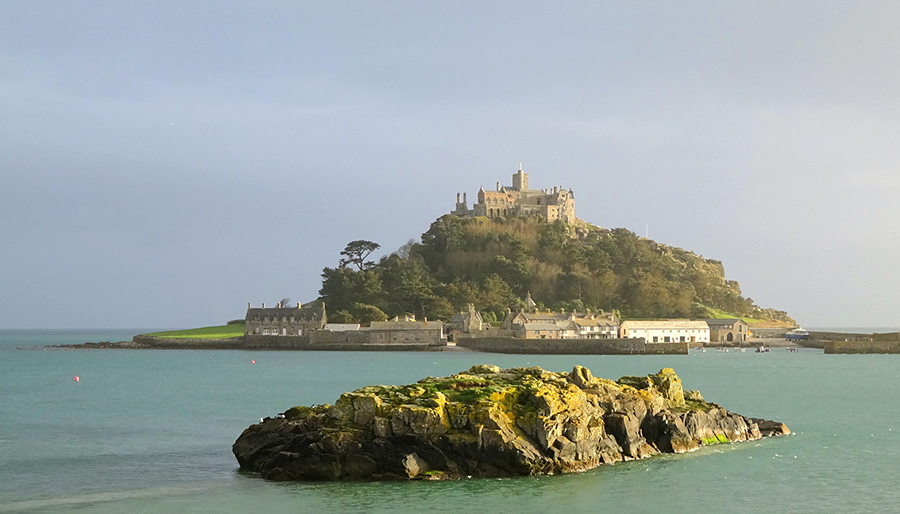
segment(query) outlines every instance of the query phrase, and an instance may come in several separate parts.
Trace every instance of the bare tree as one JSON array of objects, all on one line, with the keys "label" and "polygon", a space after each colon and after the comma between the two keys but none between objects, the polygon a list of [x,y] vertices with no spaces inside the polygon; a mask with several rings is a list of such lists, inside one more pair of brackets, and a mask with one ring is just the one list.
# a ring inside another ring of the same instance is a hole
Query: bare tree
[{"label": "bare tree", "polygon": [[399,248],[395,253],[398,257],[404,260],[408,260],[411,254],[412,249],[414,248],[417,243],[415,239],[411,239]]}]

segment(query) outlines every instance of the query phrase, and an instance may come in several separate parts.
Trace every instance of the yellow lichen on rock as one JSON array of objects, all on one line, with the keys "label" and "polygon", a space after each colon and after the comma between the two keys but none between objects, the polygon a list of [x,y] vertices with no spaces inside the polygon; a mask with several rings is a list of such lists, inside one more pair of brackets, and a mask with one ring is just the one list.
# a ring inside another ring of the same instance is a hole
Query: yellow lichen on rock
[{"label": "yellow lichen on rock", "polygon": [[367,478],[434,479],[467,476],[503,476],[584,471],[605,463],[644,458],[658,453],[691,451],[702,445],[748,440],[790,432],[782,423],[745,418],[704,401],[698,392],[684,391],[680,379],[671,368],[663,368],[659,373],[638,377],[623,377],[616,381],[594,377],[588,369],[577,365],[570,373],[547,372],[538,367],[502,369],[489,365],[480,365],[448,377],[429,377],[406,386],[369,386],[342,395],[333,406],[295,407],[277,417],[249,427],[232,448],[242,468],[257,471],[272,479],[326,479]]}]

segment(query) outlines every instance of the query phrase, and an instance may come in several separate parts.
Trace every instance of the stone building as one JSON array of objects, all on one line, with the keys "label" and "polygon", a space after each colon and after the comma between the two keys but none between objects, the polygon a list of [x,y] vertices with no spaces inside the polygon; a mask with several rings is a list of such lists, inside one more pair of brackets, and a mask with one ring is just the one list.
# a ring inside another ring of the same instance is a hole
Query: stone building
[{"label": "stone building", "polygon": [[245,319],[245,334],[256,336],[268,335],[273,336],[307,336],[310,332],[323,329],[327,321],[324,302],[319,306],[311,304],[304,306],[299,303],[294,307],[284,306],[279,303],[275,308],[266,308],[264,303],[261,308],[253,308],[249,303]]},{"label": "stone building", "polygon": [[529,293],[525,300],[526,308],[516,313],[508,311],[502,327],[515,333],[516,337],[533,338],[588,339],[618,339],[620,318],[613,312],[592,312],[588,310],[584,312],[567,312],[563,311],[555,312],[541,312],[536,309],[536,304]]},{"label": "stone building", "polygon": [[469,210],[465,193],[457,195],[456,209],[451,214],[467,217],[480,216],[491,218],[518,216],[541,215],[549,222],[559,220],[574,225],[584,224],[575,215],[575,203],[573,190],[564,190],[560,185],[550,189],[536,190],[530,189],[528,175],[522,170],[521,163],[518,172],[512,176],[512,186],[501,186],[498,181],[495,191],[488,191],[482,187],[478,193],[477,203]]},{"label": "stone building", "polygon": [[360,330],[368,332],[370,343],[376,343],[397,345],[406,344],[446,345],[446,341],[443,329],[443,321],[424,321],[406,320],[378,322],[372,322],[368,328]]},{"label": "stone building", "polygon": [[729,318],[725,319],[709,319],[705,320],[709,327],[710,331],[710,342],[729,343],[735,342],[740,343],[747,342],[749,338],[749,325],[741,319],[735,318]]},{"label": "stone building", "polygon": [[481,332],[484,328],[484,322],[480,313],[475,309],[474,304],[469,303],[467,311],[460,311],[450,319],[447,325],[450,332],[466,333],[467,334]]},{"label": "stone building", "polygon": [[445,346],[446,340],[443,330],[443,321],[422,321],[406,320],[402,319],[382,322],[372,322],[369,327],[361,327],[356,330],[325,330],[315,331],[311,333],[310,339],[313,344],[325,346],[332,345],[340,345],[357,349],[363,349],[367,347],[401,347],[406,346],[414,348]]},{"label": "stone building", "polygon": [[621,323],[620,329],[622,338],[644,338],[647,343],[672,343],[676,342],[699,343],[708,343],[710,339],[710,328],[704,320],[667,319],[665,320],[627,320]]}]

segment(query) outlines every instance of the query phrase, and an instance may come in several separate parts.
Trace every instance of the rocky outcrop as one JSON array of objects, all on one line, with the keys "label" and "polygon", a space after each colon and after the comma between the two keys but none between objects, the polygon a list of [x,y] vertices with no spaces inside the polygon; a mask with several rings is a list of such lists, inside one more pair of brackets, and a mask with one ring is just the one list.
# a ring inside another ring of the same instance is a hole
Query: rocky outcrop
[{"label": "rocky outcrop", "polygon": [[589,369],[577,365],[571,373],[548,372],[538,367],[505,369],[489,365],[480,365],[450,377],[430,377],[406,386],[369,386],[342,395],[334,405],[295,407],[246,429],[232,447],[242,470],[259,472],[265,478],[278,480],[413,479],[443,479],[467,476],[492,477],[576,472],[615,462],[649,457],[658,453],[687,452],[706,445],[759,439],[764,436],[787,434],[789,430],[782,423],[740,416],[704,400],[697,391],[684,391],[679,377],[669,368],[645,377],[623,377],[617,381],[593,377]]}]

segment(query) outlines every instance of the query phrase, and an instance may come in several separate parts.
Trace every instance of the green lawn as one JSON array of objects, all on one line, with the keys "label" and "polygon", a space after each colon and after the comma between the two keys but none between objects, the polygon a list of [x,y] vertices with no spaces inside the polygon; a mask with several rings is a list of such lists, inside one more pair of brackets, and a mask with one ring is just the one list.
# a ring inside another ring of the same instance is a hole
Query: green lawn
[{"label": "green lawn", "polygon": [[161,332],[145,334],[143,335],[162,338],[185,339],[215,339],[239,337],[244,336],[244,324],[234,324],[230,325],[207,327],[183,330]]},{"label": "green lawn", "polygon": [[760,319],[744,316],[735,315],[714,307],[705,306],[711,315],[710,317],[713,319],[738,318],[742,319],[748,323],[755,323],[762,322],[767,320]]}]

